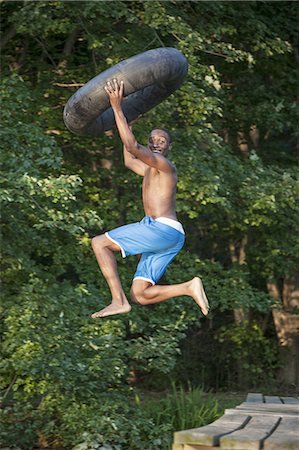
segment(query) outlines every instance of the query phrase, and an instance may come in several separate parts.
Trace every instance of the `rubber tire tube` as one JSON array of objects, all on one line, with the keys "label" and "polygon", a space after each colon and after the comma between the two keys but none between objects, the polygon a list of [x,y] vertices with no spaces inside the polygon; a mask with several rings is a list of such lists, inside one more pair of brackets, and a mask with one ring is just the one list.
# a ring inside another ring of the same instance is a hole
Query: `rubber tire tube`
[{"label": "rubber tire tube", "polygon": [[96,136],[115,127],[114,114],[110,105],[109,99],[104,87],[109,80],[116,79],[124,82],[124,96],[122,105],[127,121],[130,122],[151,109],[160,103],[180,87],[188,71],[188,62],[184,55],[174,48],[158,48],[141,53],[119,63],[99,74],[84,85],[70,98],[65,106],[63,116],[66,127],[74,133]]}]

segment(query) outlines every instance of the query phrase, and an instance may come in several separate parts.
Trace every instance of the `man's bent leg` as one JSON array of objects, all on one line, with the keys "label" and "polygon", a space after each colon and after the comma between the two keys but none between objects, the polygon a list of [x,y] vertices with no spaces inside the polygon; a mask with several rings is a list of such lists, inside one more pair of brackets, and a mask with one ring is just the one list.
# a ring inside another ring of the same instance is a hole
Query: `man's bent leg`
[{"label": "man's bent leg", "polygon": [[124,293],[118,273],[116,259],[113,253],[115,251],[119,251],[120,249],[118,245],[112,242],[103,234],[92,239],[92,247],[101,270],[107,282],[111,292],[112,300],[111,304],[105,308],[91,315],[92,318],[105,317],[115,314],[125,313],[130,311],[131,307]]},{"label": "man's bent leg", "polygon": [[206,316],[209,311],[209,305],[200,277],[196,277],[191,280],[183,283],[171,285],[153,285],[146,281],[138,279],[134,280],[131,289],[131,296],[133,301],[143,305],[147,305],[161,302],[174,297],[181,296],[191,296],[201,309],[202,313]]}]

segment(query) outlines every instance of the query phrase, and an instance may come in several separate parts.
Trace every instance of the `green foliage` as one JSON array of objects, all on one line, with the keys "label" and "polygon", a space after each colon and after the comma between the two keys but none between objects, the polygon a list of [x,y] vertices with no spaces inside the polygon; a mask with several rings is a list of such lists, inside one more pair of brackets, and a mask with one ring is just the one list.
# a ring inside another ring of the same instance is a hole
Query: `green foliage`
[{"label": "green foliage", "polygon": [[156,425],[160,426],[164,424],[170,424],[173,431],[187,429],[202,426],[215,420],[218,416],[218,404],[200,388],[191,389],[191,387],[186,391],[182,386],[178,387],[172,383],[172,390],[165,398],[157,400],[158,399],[147,400],[144,406],[148,415],[154,419]]},{"label": "green foliage", "polygon": [[[235,373],[230,373],[230,382],[233,384],[238,382],[237,376],[242,377],[244,387],[250,386],[252,387],[272,384],[275,378],[275,372],[279,366],[278,359],[278,352],[275,344],[272,339],[265,337],[263,333],[260,325],[255,322],[251,323],[244,321],[241,326],[235,324],[221,327],[218,332],[216,338],[222,346],[222,351],[219,364],[230,370],[233,365],[235,366]],[[241,369],[238,374],[237,368]]]},{"label": "green foliage", "polygon": [[[236,264],[225,270],[219,263],[215,263],[205,260],[201,260],[189,253],[183,253],[172,263],[171,274],[166,275],[168,280],[173,283],[177,277],[180,271],[183,271],[187,279],[191,277],[195,273],[201,277],[204,282],[204,286],[211,305],[211,314],[228,311],[242,307],[249,312],[250,309],[263,313],[267,312],[273,303],[273,300],[265,293],[254,288],[249,281],[249,274],[245,267]],[[195,312],[194,316],[194,320],[198,319],[197,310],[197,305],[192,301],[189,302],[185,307]]]}]

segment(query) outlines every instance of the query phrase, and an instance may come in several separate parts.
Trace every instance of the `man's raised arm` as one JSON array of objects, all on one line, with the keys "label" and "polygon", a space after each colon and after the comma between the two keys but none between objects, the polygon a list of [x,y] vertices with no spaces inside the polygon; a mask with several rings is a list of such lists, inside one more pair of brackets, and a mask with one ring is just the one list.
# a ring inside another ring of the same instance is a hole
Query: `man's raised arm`
[{"label": "man's raised arm", "polygon": [[116,123],[121,139],[127,151],[131,153],[132,148],[137,148],[138,144],[128,124],[125,116],[123,112],[121,104],[123,97],[123,91],[124,85],[122,80],[119,87],[116,79],[113,79],[113,85],[110,81],[106,84],[105,89],[108,95],[110,100],[111,106],[114,112]]}]

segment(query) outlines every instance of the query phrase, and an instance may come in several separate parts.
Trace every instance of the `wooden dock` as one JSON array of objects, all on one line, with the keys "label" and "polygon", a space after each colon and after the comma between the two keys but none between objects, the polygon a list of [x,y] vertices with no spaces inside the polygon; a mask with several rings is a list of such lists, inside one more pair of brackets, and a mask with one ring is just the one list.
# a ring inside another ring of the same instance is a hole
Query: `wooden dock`
[{"label": "wooden dock", "polygon": [[209,425],[193,429],[175,432],[174,435],[173,450],[210,450],[215,449],[258,450],[262,449],[269,450],[299,450],[299,399],[292,397],[266,396],[259,393],[249,393],[245,402],[232,409],[226,409],[223,416]]}]

